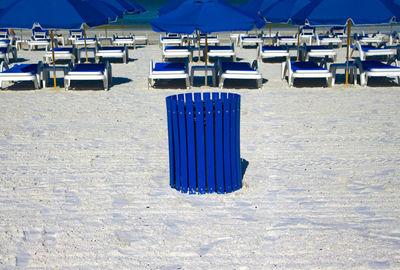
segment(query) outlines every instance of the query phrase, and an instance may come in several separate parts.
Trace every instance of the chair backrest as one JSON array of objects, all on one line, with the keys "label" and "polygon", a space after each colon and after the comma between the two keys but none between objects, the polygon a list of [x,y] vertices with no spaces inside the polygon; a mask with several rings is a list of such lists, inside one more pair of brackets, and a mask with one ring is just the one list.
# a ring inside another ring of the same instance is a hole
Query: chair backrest
[{"label": "chair backrest", "polygon": [[8,29],[0,29],[0,38],[9,38],[9,33]]},{"label": "chair backrest", "polygon": [[76,38],[82,38],[84,35],[83,30],[70,30],[69,35],[71,36],[69,37]]},{"label": "chair backrest", "polygon": [[39,27],[36,27],[32,29],[32,34],[34,39],[47,38],[49,33],[48,34],[48,30],[43,30],[43,29]]},{"label": "chair backrest", "polygon": [[346,32],[346,27],[342,26],[334,26],[330,28],[330,33],[333,35],[344,35]]},{"label": "chair backrest", "polygon": [[315,31],[315,27],[310,26],[308,25],[304,25],[306,26],[302,26],[301,29],[300,34],[303,35],[314,35]]}]

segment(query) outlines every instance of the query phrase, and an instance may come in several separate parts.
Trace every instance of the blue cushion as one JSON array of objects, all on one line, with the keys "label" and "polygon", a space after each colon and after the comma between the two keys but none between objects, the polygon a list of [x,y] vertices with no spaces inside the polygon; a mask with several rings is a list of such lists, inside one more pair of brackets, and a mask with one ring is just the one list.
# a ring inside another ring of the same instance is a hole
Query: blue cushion
[{"label": "blue cushion", "polygon": [[0,42],[5,43],[10,43],[10,40],[8,39],[0,39]]},{"label": "blue cushion", "polygon": [[366,61],[362,61],[362,65],[364,69],[365,70],[370,71],[373,69],[389,69],[387,68],[394,69],[400,69],[400,67],[393,66],[382,63],[379,61],[373,60],[370,60]]},{"label": "blue cushion", "polygon": [[153,71],[180,71],[185,70],[185,63],[155,63],[155,67],[154,67]]},{"label": "blue cushion", "polygon": [[291,62],[291,65],[292,71],[297,72],[295,71],[302,70],[311,70],[309,71],[316,70],[327,70],[319,66],[318,65],[316,62]]},{"label": "blue cushion", "polygon": [[133,37],[117,37],[114,39],[125,40],[133,40]]},{"label": "blue cushion", "polygon": [[287,49],[283,46],[273,46],[265,45],[263,46],[262,47],[262,51],[277,51],[284,50],[286,51]]},{"label": "blue cushion", "polygon": [[243,36],[241,37],[243,41],[243,39],[256,39],[259,37],[255,36]]},{"label": "blue cushion", "polygon": [[208,51],[213,50],[232,50],[232,47],[230,46],[208,46]]},{"label": "blue cushion", "polygon": [[313,50],[326,50],[331,49],[327,46],[323,45],[315,45],[313,46],[307,46],[307,49],[308,51]]},{"label": "blue cushion", "polygon": [[370,45],[363,45],[361,46],[363,51],[364,51],[379,50],[383,48],[378,48],[374,46]]},{"label": "blue cushion", "polygon": [[[72,53],[72,48],[60,47],[55,47],[54,50],[56,52],[68,52]],[[51,52],[51,50],[48,51]]]},{"label": "blue cushion", "polygon": [[78,64],[73,68],[72,72],[104,72],[105,68],[105,63],[96,63],[98,64],[90,63],[86,64],[86,63],[84,64]]},{"label": "blue cushion", "polygon": [[35,74],[37,70],[38,66],[38,64],[16,64],[11,68],[2,72],[3,73],[28,73]]},{"label": "blue cushion", "polygon": [[102,47],[98,50],[107,50],[105,51],[110,50],[118,50],[123,51],[124,49],[124,47],[118,46],[109,46],[107,47]]},{"label": "blue cushion", "polygon": [[165,46],[165,50],[180,50],[189,49],[187,46]]},{"label": "blue cushion", "polygon": [[254,68],[253,70],[248,62],[222,62],[221,64],[221,68],[223,72],[226,72],[227,70],[238,71],[254,71]]},{"label": "blue cushion", "polygon": [[162,40],[168,40],[172,39],[172,40],[176,39],[180,39],[180,37],[162,37]]},{"label": "blue cushion", "polygon": [[6,47],[0,47],[0,53],[4,54],[7,53],[7,49],[9,48]]},{"label": "blue cushion", "polygon": [[321,40],[325,38],[331,38],[331,37],[326,35],[324,36],[319,35],[318,37],[320,41]]}]

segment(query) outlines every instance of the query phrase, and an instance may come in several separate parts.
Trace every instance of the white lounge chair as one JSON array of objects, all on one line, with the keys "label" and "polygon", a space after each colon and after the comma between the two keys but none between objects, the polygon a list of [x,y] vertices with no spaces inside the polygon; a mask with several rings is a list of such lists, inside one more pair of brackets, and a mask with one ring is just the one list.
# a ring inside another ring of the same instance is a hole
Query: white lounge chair
[{"label": "white lounge chair", "polygon": [[190,62],[192,61],[193,57],[193,52],[190,46],[167,46],[163,45],[162,54],[162,60],[164,61],[169,58],[188,58]]},{"label": "white lounge chair", "polygon": [[332,44],[334,46],[342,47],[342,40],[341,38],[329,35],[324,35],[316,34],[316,37],[317,45],[330,45]]},{"label": "white lounge chair", "polygon": [[69,39],[74,45],[75,40],[79,38],[84,38],[84,34],[83,30],[70,30],[69,33],[68,41]]},{"label": "white lounge chair", "polygon": [[124,63],[127,64],[129,60],[129,57],[127,45],[123,46],[108,46],[98,47],[95,57],[97,64],[100,60],[100,58],[121,58]]},{"label": "white lounge chair", "polygon": [[64,85],[66,90],[69,90],[71,87],[71,81],[86,81],[99,80],[103,82],[104,90],[107,91],[112,83],[112,73],[111,66],[107,60],[106,62],[93,64],[94,63],[85,64],[87,63],[77,64],[64,76]]},{"label": "white lounge chair", "polygon": [[262,44],[263,43],[263,39],[257,35],[255,35],[242,34],[239,39],[239,43],[241,47],[248,46],[257,46]]},{"label": "white lounge chair", "polygon": [[361,43],[357,41],[355,45],[354,44],[351,52],[351,56],[353,56],[353,53],[357,51],[361,60],[366,60],[367,57],[374,56],[384,56],[388,59],[393,56],[396,55],[396,49],[392,48],[383,48],[375,47],[371,45],[361,45]]},{"label": "white lounge chair", "polygon": [[262,76],[258,70],[257,61],[253,61],[251,66],[249,62],[222,62],[220,59],[218,63],[219,82],[219,86],[222,90],[225,80],[228,79],[253,80],[257,80],[257,87],[260,88],[262,87]]},{"label": "white lounge chair", "polygon": [[41,80],[43,76],[43,65],[41,61],[36,64],[14,64],[10,69],[6,62],[2,62],[0,65],[0,89],[2,89],[4,81],[10,81],[14,82],[25,81],[31,81],[34,83],[35,89],[39,89],[41,86]]},{"label": "white lounge chair", "polygon": [[129,47],[134,47],[132,48],[136,49],[136,42],[135,37],[131,35],[127,36],[122,36],[114,35],[113,38],[113,42],[112,40],[113,45],[118,46],[125,46],[125,45]]},{"label": "white lounge chair", "polygon": [[[210,46],[214,45],[214,46],[219,44],[220,42],[218,35],[212,36],[208,35],[207,38],[207,45],[212,45]],[[205,36],[206,35],[202,34],[200,36],[200,44],[201,46],[205,46]]]},{"label": "white lounge chair", "polygon": [[354,34],[354,37],[359,43],[367,45],[367,44],[370,45],[373,43],[374,43],[377,45],[378,45],[383,42],[383,40],[382,36],[380,36],[372,34]]},{"label": "white lounge chair", "polygon": [[190,83],[188,69],[188,63],[183,63],[179,62],[175,63],[153,63],[152,59],[150,62],[150,67],[148,81],[148,86],[153,86],[156,79],[157,80],[165,80],[180,79],[184,79],[187,90],[190,88]]},{"label": "white lounge chair", "polygon": [[[54,50],[54,57],[56,61],[59,60],[69,60],[73,63],[75,63],[76,55],[76,50],[74,46],[70,47],[55,47]],[[50,63],[53,62],[53,54],[52,50],[48,50],[43,57],[43,61],[46,63]]]},{"label": "white lounge chair", "polygon": [[73,43],[77,48],[80,47],[84,47],[86,41],[86,46],[89,47],[96,47],[98,44],[97,36],[91,37],[93,38],[86,37],[86,40],[83,36],[83,38],[78,38],[73,41]]},{"label": "white lounge chair", "polygon": [[331,84],[332,73],[329,72],[326,68],[319,65],[315,62],[293,62],[288,59],[287,61],[282,63],[282,70],[281,75],[282,81],[288,74],[288,81],[289,87],[293,86],[295,78],[325,78],[327,82],[327,86]]},{"label": "white lounge chair", "polygon": [[276,41],[277,46],[284,45],[297,45],[298,43],[298,39],[296,35],[292,35],[294,36],[277,36]]},{"label": "white lounge chair", "polygon": [[232,61],[236,61],[236,57],[235,46],[233,42],[231,46],[208,46],[207,61],[208,61],[210,57],[224,58],[229,57],[227,58],[232,58]]},{"label": "white lounge chair", "polygon": [[8,65],[10,62],[10,53],[13,58],[14,62],[17,60],[17,49],[14,47],[10,45],[6,46],[8,47],[0,47],[0,62],[2,58]]},{"label": "white lounge chair", "polygon": [[148,43],[148,38],[147,33],[146,35],[142,35],[138,36],[139,35],[134,35],[135,43],[138,44],[143,44],[147,45]]},{"label": "white lounge chair", "polygon": [[308,43],[310,46],[312,43],[312,41],[314,37],[315,33],[315,27],[309,26],[310,25],[305,25],[301,27],[300,32],[300,39],[301,41],[305,39]]},{"label": "white lounge chair", "polygon": [[342,39],[343,39],[347,38],[346,27],[342,26],[332,26],[329,31],[332,36],[335,37]]},{"label": "white lounge chair", "polygon": [[30,40],[28,42],[29,50],[32,50],[33,48],[37,49],[39,47],[45,47],[46,50],[48,50],[51,42],[47,30],[44,30],[39,27],[34,27],[32,30],[32,36]]},{"label": "white lounge chair", "polygon": [[177,45],[181,45],[183,44],[183,40],[181,36],[182,35],[177,35],[161,36],[160,34],[160,46]]},{"label": "white lounge chair", "polygon": [[337,53],[334,49],[324,45],[319,45],[307,46],[305,43],[304,46],[301,46],[300,49],[302,53],[303,57],[302,58],[303,60],[308,61],[310,57],[325,58],[332,58],[334,62],[336,61]]},{"label": "white lounge chair", "polygon": [[262,46],[259,46],[258,49],[258,58],[262,60],[263,59],[268,58],[272,58],[285,57],[287,60],[289,57],[289,52],[286,46],[273,46],[266,45]]},{"label": "white lounge chair", "polygon": [[395,65],[385,64],[379,61],[374,60],[364,61],[357,59],[356,62],[360,72],[360,80],[361,86],[366,86],[368,82],[368,78],[371,77],[397,77],[398,81],[399,85],[400,83],[400,68],[398,64],[397,60],[394,60]]}]

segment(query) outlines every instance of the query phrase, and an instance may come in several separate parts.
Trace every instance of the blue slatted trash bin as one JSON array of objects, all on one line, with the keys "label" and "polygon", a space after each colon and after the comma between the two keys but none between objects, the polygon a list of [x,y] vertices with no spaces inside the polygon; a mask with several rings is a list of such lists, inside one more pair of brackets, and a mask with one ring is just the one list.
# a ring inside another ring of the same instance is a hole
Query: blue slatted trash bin
[{"label": "blue slatted trash bin", "polygon": [[168,128],[169,154],[170,186],[175,189],[184,193],[199,194],[212,193],[216,192],[221,194],[236,191],[242,187],[242,179],[240,159],[240,95],[229,93],[188,93],[170,96],[166,97]]}]

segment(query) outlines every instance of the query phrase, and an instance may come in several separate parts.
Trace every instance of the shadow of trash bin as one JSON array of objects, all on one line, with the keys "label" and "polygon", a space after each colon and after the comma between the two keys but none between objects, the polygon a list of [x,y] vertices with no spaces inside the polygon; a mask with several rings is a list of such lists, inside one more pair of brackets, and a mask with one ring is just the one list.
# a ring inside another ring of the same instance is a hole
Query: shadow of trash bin
[{"label": "shadow of trash bin", "polygon": [[170,186],[183,193],[198,194],[212,193],[216,192],[220,194],[234,192],[242,187],[242,179],[240,153],[240,95],[229,93],[191,93],[168,96],[166,99],[167,109],[169,152]]}]

